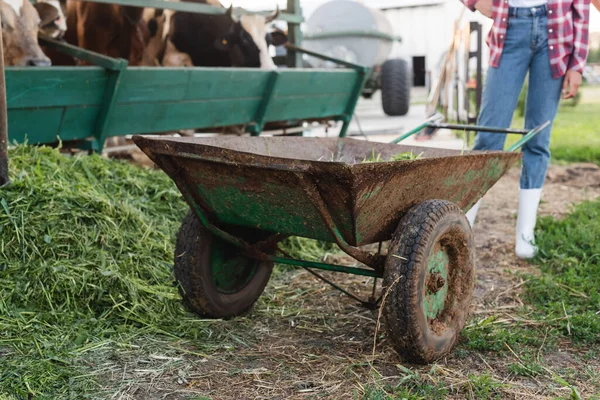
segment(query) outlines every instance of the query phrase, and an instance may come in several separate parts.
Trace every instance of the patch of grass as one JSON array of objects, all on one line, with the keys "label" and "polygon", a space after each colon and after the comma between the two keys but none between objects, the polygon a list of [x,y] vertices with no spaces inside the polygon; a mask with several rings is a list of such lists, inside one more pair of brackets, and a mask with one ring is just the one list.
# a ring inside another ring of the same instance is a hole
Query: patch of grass
[{"label": "patch of grass", "polygon": [[544,371],[542,366],[538,363],[534,361],[528,360],[524,360],[521,362],[511,363],[509,366],[509,371],[519,376],[530,377],[534,377],[543,374]]},{"label": "patch of grass", "polygon": [[[550,148],[552,155],[552,161],[581,162],[590,162],[600,165],[600,114],[598,110],[600,106],[600,86],[586,86],[581,89],[581,101],[575,106],[570,102],[563,102],[559,108],[553,127]],[[516,110],[512,126],[521,130],[524,126],[524,118]],[[507,135],[506,148],[519,140],[520,136],[516,135]],[[457,137],[466,138],[465,132],[457,132]],[[470,147],[474,144],[472,133]]]},{"label": "patch of grass", "polygon": [[471,395],[470,394],[469,398],[481,400],[494,399],[500,399],[502,395],[500,391],[502,387],[501,383],[496,381],[493,377],[486,373],[483,374],[475,375],[469,375],[469,381],[468,383]]},{"label": "patch of grass", "polygon": [[541,250],[536,260],[543,273],[541,277],[531,277],[527,285],[526,298],[541,314],[546,320],[548,325],[555,327],[557,331],[570,338],[577,343],[600,344],[600,270],[600,199],[578,205],[571,214],[561,220],[556,220],[550,217],[542,219],[538,225],[536,240]]},{"label": "patch of grass", "polygon": [[[474,322],[463,331],[463,335],[467,340],[464,346],[468,349],[483,352],[491,351],[501,353],[508,351],[507,345],[516,350],[537,347],[541,346],[544,341],[544,334],[540,334],[539,330],[531,328],[531,327],[517,322],[507,321],[503,323],[498,323],[500,319],[494,316]],[[549,344],[547,339],[545,345],[548,346]]]},{"label": "patch of grass", "polygon": [[[592,162],[600,165],[600,114],[598,110],[600,106],[600,88],[596,86],[582,87],[582,98],[578,105],[574,107],[568,102],[564,102],[560,107],[553,126],[551,144],[552,159],[573,162]],[[513,123],[513,127],[520,128],[524,127],[524,118],[516,114]],[[512,134],[507,141],[508,146],[519,139]]]}]

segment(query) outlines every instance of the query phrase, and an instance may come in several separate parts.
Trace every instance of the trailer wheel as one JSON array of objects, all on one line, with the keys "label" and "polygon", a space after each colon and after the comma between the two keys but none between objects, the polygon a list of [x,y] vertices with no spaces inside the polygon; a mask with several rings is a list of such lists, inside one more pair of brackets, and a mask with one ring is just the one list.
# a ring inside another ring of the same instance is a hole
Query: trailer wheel
[{"label": "trailer wheel", "polygon": [[390,59],[383,64],[381,70],[381,92],[383,109],[385,113],[390,116],[402,116],[407,114],[409,110],[410,98],[410,91],[411,85],[408,64],[405,60],[399,59]]},{"label": "trailer wheel", "polygon": [[271,275],[273,264],[250,259],[242,255],[240,249],[214,236],[203,226],[194,213],[190,210],[184,219],[177,238],[175,251],[174,272],[185,305],[192,311],[203,317],[212,318],[228,318],[238,316],[250,310],[253,305],[262,293]]},{"label": "trailer wheel", "polygon": [[474,284],[474,271],[475,259],[473,233],[463,211],[453,203],[441,200],[428,200],[410,209],[401,220],[390,245],[384,272],[384,287],[387,292],[383,311],[389,337],[399,355],[407,361],[417,363],[429,363],[439,359],[450,353],[456,345],[468,315]]}]

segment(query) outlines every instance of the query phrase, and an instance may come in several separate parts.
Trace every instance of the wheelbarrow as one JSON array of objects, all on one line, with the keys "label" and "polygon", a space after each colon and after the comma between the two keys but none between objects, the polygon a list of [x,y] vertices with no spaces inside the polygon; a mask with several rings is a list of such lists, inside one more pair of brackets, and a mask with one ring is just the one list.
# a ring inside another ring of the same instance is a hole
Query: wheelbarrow
[{"label": "wheelbarrow", "polygon": [[[401,357],[410,362],[428,363],[447,355],[454,347],[468,315],[474,283],[475,247],[472,231],[464,213],[489,190],[520,157],[518,149],[548,124],[543,125],[531,131],[495,130],[526,135],[508,151],[483,152],[448,150],[407,146],[395,144],[428,126],[440,126],[435,119],[428,121],[389,144],[345,138],[260,137],[175,138],[134,136],[133,140],[177,185],[191,209],[183,221],[176,242],[174,271],[185,304],[196,313],[207,318],[231,318],[247,312],[261,295],[270,277],[274,263],[302,267],[353,297],[359,299],[317,273],[315,269],[347,273],[383,279],[383,295],[364,304],[382,307],[390,340]],[[290,236],[297,236],[335,243],[362,266],[348,266],[294,259],[278,248],[278,243]],[[419,155],[403,161],[385,161],[401,153]],[[381,243],[391,240],[387,253],[383,255]],[[443,125],[455,129],[474,129],[470,126]],[[380,162],[364,162],[376,154]]]}]

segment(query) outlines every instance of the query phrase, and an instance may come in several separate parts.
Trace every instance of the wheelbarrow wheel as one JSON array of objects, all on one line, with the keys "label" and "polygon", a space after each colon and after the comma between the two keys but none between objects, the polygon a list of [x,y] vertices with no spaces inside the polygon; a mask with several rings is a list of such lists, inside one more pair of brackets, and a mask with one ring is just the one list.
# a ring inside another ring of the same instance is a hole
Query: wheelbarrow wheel
[{"label": "wheelbarrow wheel", "polygon": [[410,209],[402,218],[391,242],[384,272],[384,284],[386,296],[383,311],[389,337],[400,356],[407,361],[421,364],[433,362],[449,354],[456,345],[467,318],[474,285],[474,270],[475,260],[473,235],[469,224],[462,210],[455,203],[439,200],[428,200]]},{"label": "wheelbarrow wheel", "polygon": [[238,316],[250,310],[263,291],[271,275],[273,264],[269,262],[262,262],[245,257],[239,248],[214,236],[203,226],[191,209],[186,216],[179,231],[176,243],[174,270],[175,277],[179,284],[179,289],[185,305],[192,311],[203,317],[212,318],[228,318]]}]

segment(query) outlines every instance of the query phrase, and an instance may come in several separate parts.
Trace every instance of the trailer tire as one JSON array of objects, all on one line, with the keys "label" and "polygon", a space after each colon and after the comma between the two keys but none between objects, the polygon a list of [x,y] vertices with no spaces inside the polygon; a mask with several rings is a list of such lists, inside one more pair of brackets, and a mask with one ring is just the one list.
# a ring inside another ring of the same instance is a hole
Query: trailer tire
[{"label": "trailer tire", "polygon": [[463,211],[456,204],[443,200],[428,200],[410,209],[402,218],[391,242],[384,272],[384,296],[383,312],[389,337],[399,355],[408,362],[424,364],[433,362],[449,354],[456,345],[467,318],[473,291],[475,258],[473,234]]},{"label": "trailer tire", "polygon": [[403,116],[408,113],[410,104],[410,88],[411,90],[410,74],[407,61],[401,59],[389,59],[381,66],[381,94],[383,109],[386,115],[391,116]]},{"label": "trailer tire", "polygon": [[[241,255],[238,248],[216,237],[207,230],[198,219],[194,213],[190,210],[184,219],[177,237],[174,262],[174,275],[179,284],[179,290],[185,305],[192,311],[205,318],[232,318],[248,312],[263,292],[272,272],[273,263],[253,260]],[[220,275],[214,274],[220,271]]]}]

